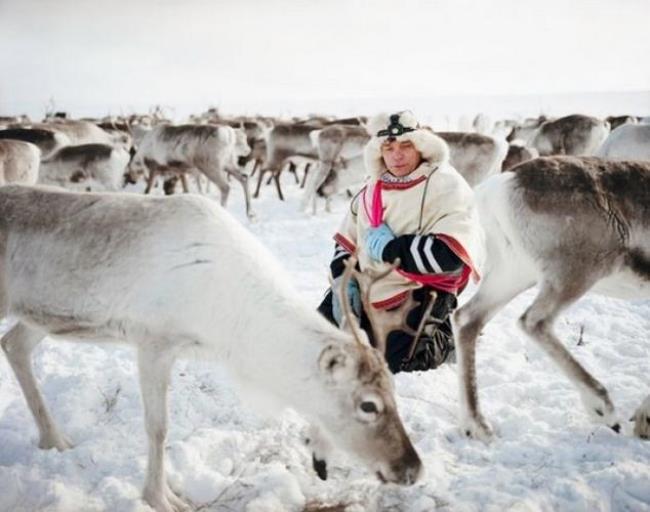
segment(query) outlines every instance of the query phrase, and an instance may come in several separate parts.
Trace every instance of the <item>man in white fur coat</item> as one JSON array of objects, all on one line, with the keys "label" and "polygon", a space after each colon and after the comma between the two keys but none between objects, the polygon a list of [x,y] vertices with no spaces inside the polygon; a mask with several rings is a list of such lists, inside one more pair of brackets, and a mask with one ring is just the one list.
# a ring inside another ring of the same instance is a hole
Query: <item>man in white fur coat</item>
[{"label": "man in white fur coat", "polygon": [[[368,183],[352,200],[349,211],[335,237],[335,253],[330,266],[333,284],[318,310],[331,321],[341,326],[340,285],[346,259],[356,252],[360,271],[384,272],[399,257],[399,266],[371,288],[370,302],[377,316],[388,310],[398,307],[412,295],[417,305],[406,313],[408,326],[415,331],[422,324],[425,329],[413,348],[414,335],[402,330],[391,331],[386,340],[386,359],[392,372],[431,369],[450,359],[455,351],[449,315],[456,306],[456,295],[463,290],[471,276],[479,280],[478,267],[482,261],[484,250],[484,236],[474,204],[473,192],[462,176],[449,163],[449,152],[446,142],[419,124],[412,112],[406,111],[390,115],[380,114],[369,121],[367,127],[371,138],[365,149],[365,163],[369,178]],[[358,282],[351,279],[348,290],[351,306],[374,344],[367,316],[362,310]],[[431,311],[424,319],[432,289],[438,293]]]}]

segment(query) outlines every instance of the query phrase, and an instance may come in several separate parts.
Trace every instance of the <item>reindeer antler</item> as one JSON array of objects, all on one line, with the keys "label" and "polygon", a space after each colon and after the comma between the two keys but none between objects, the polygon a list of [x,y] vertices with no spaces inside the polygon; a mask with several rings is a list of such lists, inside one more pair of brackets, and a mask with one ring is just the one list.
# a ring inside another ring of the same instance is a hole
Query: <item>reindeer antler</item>
[{"label": "reindeer antler", "polygon": [[358,341],[362,342],[363,339],[358,321],[351,312],[348,294],[348,284],[353,275],[359,282],[363,307],[369,320],[372,329],[376,347],[382,354],[386,353],[387,340],[389,333],[395,330],[400,330],[414,337],[409,352],[409,360],[413,353],[424,328],[425,321],[432,308],[435,301],[435,292],[431,292],[431,297],[417,330],[415,330],[407,324],[408,312],[421,303],[413,298],[413,294],[409,293],[404,301],[394,309],[382,311],[379,315],[370,300],[370,294],[374,284],[387,276],[401,264],[399,258],[387,269],[381,272],[371,272],[367,270],[360,272],[354,269],[358,259],[356,253],[344,262],[346,269],[343,275],[339,292],[345,320],[349,324],[353,334]]},{"label": "reindeer antler", "polygon": [[358,321],[352,313],[349,300],[348,289],[348,285],[353,274],[358,277],[359,273],[355,269],[358,259],[355,253],[344,262],[345,270],[341,280],[341,284],[339,289],[340,299],[346,324],[350,326],[353,335],[356,341],[361,344],[365,344],[363,335]]},{"label": "reindeer antler", "polygon": [[382,272],[376,273],[372,273],[368,271],[356,273],[356,277],[359,282],[362,293],[362,303],[371,325],[376,347],[382,354],[386,354],[387,339],[390,332],[394,330],[401,330],[416,337],[417,333],[406,322],[408,312],[420,303],[413,298],[412,294],[408,294],[406,299],[397,307],[393,309],[384,311],[379,315],[370,300],[370,294],[373,287],[376,283],[387,276],[400,265],[400,261],[398,257],[389,268]]}]

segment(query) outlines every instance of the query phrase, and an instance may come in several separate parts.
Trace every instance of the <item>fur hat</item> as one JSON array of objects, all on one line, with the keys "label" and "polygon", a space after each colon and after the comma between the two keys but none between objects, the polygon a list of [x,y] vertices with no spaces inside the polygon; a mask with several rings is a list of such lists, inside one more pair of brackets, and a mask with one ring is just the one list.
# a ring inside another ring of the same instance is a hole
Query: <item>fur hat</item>
[{"label": "fur hat", "polygon": [[449,150],[445,141],[436,135],[428,128],[420,127],[413,113],[409,111],[404,111],[392,114],[379,114],[368,121],[366,128],[371,137],[365,148],[364,156],[367,172],[372,178],[378,178],[387,170],[381,154],[381,145],[388,140],[411,141],[424,160],[434,165],[446,162],[449,158]]}]

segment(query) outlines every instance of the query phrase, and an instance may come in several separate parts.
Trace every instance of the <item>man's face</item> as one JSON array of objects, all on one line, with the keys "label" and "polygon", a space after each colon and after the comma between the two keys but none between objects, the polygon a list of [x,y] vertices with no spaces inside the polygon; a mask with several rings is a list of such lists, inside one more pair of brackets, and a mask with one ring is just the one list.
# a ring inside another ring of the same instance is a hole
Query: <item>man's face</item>
[{"label": "man's face", "polygon": [[396,177],[402,177],[407,175],[414,171],[419,165],[422,159],[421,155],[410,141],[395,141],[383,143],[381,147],[381,153],[385,164],[388,170]]}]

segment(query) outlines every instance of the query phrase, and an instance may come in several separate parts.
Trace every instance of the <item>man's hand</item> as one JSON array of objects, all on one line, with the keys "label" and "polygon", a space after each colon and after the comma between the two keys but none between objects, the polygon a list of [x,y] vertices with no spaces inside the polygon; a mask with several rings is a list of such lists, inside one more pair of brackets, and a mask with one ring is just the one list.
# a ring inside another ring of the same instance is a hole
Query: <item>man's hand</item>
[{"label": "man's hand", "polygon": [[[342,323],[342,316],[343,310],[340,301],[340,287],[342,283],[342,275],[334,280],[332,287],[332,314],[339,327]],[[359,286],[355,279],[350,279],[347,290],[348,294],[348,298],[354,314],[358,317],[360,317],[361,311],[361,300]]]},{"label": "man's hand", "polygon": [[396,237],[390,228],[386,223],[382,223],[378,227],[369,229],[366,236],[365,245],[366,251],[371,258],[376,261],[381,262],[383,261],[382,255],[384,249],[389,242]]}]

